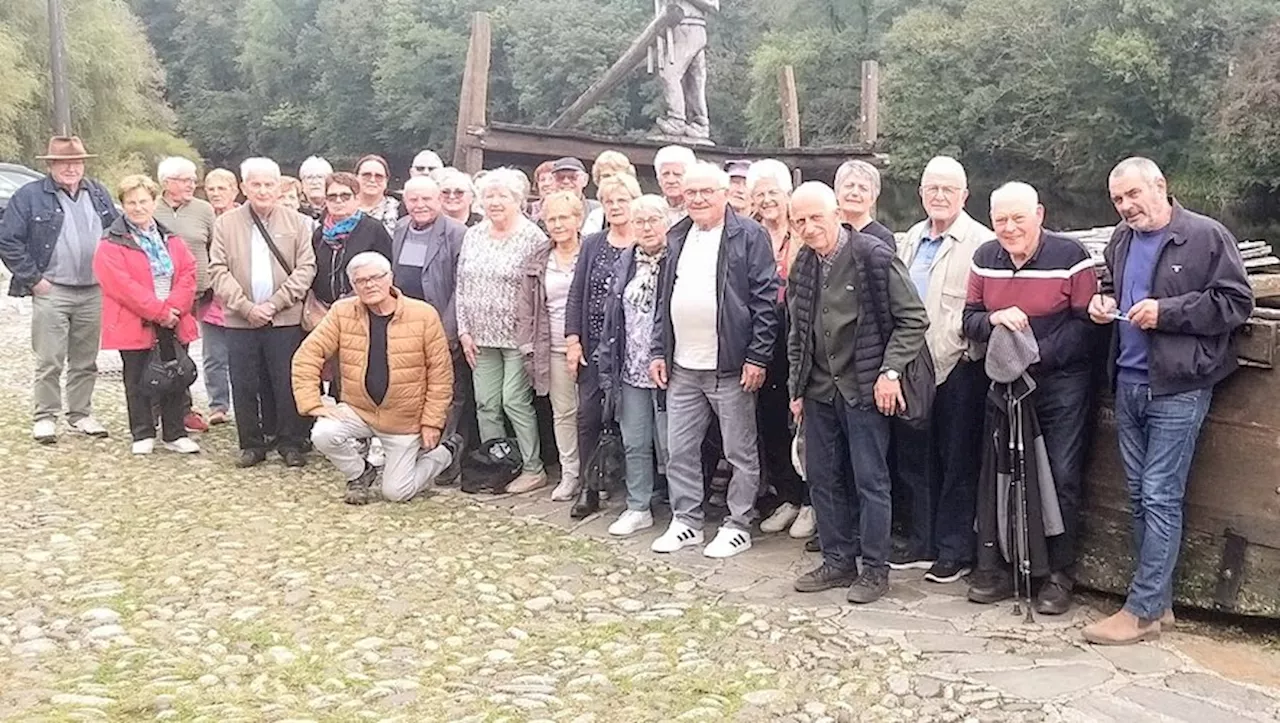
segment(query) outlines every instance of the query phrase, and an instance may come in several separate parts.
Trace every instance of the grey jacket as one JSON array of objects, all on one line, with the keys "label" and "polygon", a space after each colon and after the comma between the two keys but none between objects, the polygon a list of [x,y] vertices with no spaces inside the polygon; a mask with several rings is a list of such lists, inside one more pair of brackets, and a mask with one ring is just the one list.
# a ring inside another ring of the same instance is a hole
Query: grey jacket
[{"label": "grey jacket", "polygon": [[[422,270],[423,301],[433,306],[439,314],[448,340],[452,343],[458,339],[456,308],[456,274],[458,259],[466,229],[463,225],[441,214],[430,228],[430,243]],[[406,215],[397,222],[392,237],[392,265],[396,268],[408,231],[409,219]]]}]

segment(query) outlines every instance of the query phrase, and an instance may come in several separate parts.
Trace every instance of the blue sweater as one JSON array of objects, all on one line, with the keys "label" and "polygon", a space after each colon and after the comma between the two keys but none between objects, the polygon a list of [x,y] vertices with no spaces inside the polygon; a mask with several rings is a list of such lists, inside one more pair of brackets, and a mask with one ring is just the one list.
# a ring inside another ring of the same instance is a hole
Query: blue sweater
[{"label": "blue sweater", "polygon": [[[1151,285],[1161,248],[1169,237],[1165,228],[1152,232],[1135,231],[1125,264],[1123,283],[1117,303],[1120,313],[1126,315],[1135,303],[1151,296]],[[1149,333],[1126,321],[1118,321],[1119,347],[1117,362],[1117,381],[1129,384],[1147,384],[1149,380],[1148,371]]]}]

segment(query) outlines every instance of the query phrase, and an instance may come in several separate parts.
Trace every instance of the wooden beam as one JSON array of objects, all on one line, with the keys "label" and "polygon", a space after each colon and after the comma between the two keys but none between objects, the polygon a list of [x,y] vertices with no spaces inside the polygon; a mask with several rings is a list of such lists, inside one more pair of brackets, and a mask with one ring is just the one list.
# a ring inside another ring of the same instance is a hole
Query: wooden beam
[{"label": "wooden beam", "polygon": [[473,16],[470,41],[465,64],[460,95],[453,160],[454,166],[471,175],[483,168],[483,146],[474,137],[472,129],[486,125],[487,97],[491,56],[491,27],[488,13],[476,12]]},{"label": "wooden beam", "polygon": [[655,17],[613,65],[577,99],[551,123],[551,128],[563,128],[574,124],[593,105],[622,82],[628,74],[645,60],[650,48],[661,33],[678,24],[683,17],[683,11],[676,2],[667,5],[663,13]]},{"label": "wooden beam", "polygon": [[863,144],[874,145],[878,137],[878,110],[879,68],[878,61],[868,60],[862,62],[861,79],[861,114],[859,132],[859,139]]},{"label": "wooden beam", "polygon": [[798,99],[793,66],[789,64],[779,69],[779,101],[782,115],[784,147],[789,148],[798,148],[801,144]]}]

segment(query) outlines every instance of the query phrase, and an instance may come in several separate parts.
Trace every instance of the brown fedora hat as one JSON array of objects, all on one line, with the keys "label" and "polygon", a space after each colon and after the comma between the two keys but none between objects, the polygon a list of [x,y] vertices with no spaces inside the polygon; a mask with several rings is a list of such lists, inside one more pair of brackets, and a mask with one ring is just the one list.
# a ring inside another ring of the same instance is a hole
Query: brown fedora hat
[{"label": "brown fedora hat", "polygon": [[37,156],[37,160],[51,161],[70,160],[81,160],[98,157],[96,155],[87,153],[83,143],[78,136],[56,136],[51,138],[48,144],[48,150],[45,155]]}]

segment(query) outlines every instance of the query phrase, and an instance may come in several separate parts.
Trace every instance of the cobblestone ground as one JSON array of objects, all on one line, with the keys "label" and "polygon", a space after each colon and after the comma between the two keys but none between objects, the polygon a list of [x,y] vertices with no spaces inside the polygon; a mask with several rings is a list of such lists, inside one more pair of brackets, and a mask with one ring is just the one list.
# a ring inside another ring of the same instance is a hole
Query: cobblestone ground
[{"label": "cobblestone ground", "polygon": [[855,611],[835,592],[803,598],[787,591],[793,574],[814,562],[794,541],[774,538],[732,561],[712,563],[693,551],[661,560],[646,551],[650,536],[620,544],[603,541],[603,517],[570,528],[566,508],[539,495],[477,499],[446,492],[405,505],[344,506],[333,470],[317,458],[303,471],[286,470],[277,459],[246,472],[230,466],[235,431],[225,426],[203,436],[199,457],[129,455],[119,377],[104,373],[95,400],[112,440],[90,440],[63,433],[57,446],[35,446],[29,439],[30,360],[27,316],[20,305],[0,307],[0,460],[0,720],[351,721],[796,721],[1213,721],[1271,720],[1279,709],[1270,689],[1231,682],[1204,670],[1174,648],[1153,646],[1099,654],[1073,640],[1086,609],[1069,621],[1022,626],[1005,609],[978,608],[962,601],[955,586],[940,588],[897,576],[889,599]]}]

